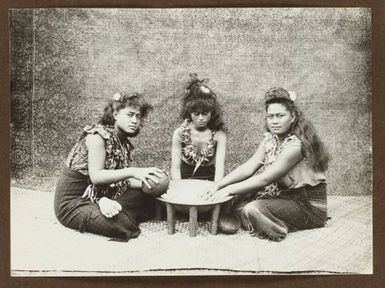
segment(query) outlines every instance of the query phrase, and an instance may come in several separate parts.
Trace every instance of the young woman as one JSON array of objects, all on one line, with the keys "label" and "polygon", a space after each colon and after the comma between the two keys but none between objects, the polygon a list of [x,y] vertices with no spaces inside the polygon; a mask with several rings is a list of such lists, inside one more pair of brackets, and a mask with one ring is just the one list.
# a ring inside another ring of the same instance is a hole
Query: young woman
[{"label": "young woman", "polygon": [[207,194],[207,198],[219,198],[231,195],[243,195],[237,199],[243,199],[236,209],[244,227],[249,230],[251,234],[277,241],[284,239],[288,232],[325,226],[327,219],[327,202],[325,172],[328,166],[329,155],[311,123],[306,120],[294,103],[295,95],[281,88],[271,88],[265,95],[266,122],[268,131],[254,155],[245,163],[217,182]]},{"label": "young woman", "polygon": [[172,146],[172,152],[171,175],[172,180],[187,179],[218,180],[224,176],[225,166],[226,140],[226,134],[224,131],[224,124],[221,115],[220,107],[215,94],[204,82],[204,80],[198,80],[195,74],[189,74],[192,78],[187,88],[187,92],[183,99],[181,115],[183,122],[173,133]]},{"label": "young woman", "polygon": [[109,102],[105,109],[99,124],[85,127],[82,134],[68,155],[64,168],[57,184],[55,195],[55,213],[59,221],[65,226],[83,232],[89,232],[127,241],[131,238],[136,237],[140,234],[138,223],[152,216],[154,210],[152,197],[141,191],[142,182],[149,187],[148,179],[153,179],[156,183],[163,171],[157,168],[144,168],[130,167],[131,155],[133,147],[128,138],[137,136],[147,115],[152,108],[143,98],[141,94],[127,95],[115,94],[114,99]]}]

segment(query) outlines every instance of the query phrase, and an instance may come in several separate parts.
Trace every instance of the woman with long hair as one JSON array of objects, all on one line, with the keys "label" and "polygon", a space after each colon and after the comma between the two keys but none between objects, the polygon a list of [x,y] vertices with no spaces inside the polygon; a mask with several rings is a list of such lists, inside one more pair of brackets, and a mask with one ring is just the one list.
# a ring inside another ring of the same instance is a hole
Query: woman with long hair
[{"label": "woman with long hair", "polygon": [[327,200],[325,172],[328,168],[329,156],[325,146],[319,137],[310,121],[306,119],[295,104],[295,93],[290,93],[284,89],[273,87],[265,95],[265,104],[267,132],[257,150],[250,159],[222,179],[216,182],[208,192],[206,198],[221,198],[233,194],[239,203],[235,207],[235,214],[241,218],[242,225],[253,235],[275,241],[279,241],[286,237],[289,232],[325,226],[327,219]]}]

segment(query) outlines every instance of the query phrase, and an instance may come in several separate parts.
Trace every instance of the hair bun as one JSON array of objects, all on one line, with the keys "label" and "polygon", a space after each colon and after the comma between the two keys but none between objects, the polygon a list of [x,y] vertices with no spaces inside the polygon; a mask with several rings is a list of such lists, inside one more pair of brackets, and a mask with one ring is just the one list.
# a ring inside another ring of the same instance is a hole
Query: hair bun
[{"label": "hair bun", "polygon": [[[198,77],[197,73],[189,73],[190,79],[187,83],[186,88],[186,90],[189,90],[193,88],[194,86],[199,85],[199,87],[201,87],[203,86],[207,88],[206,86],[209,80],[208,78],[200,79]],[[207,93],[209,92],[205,92],[203,93]]]},{"label": "hair bun", "polygon": [[[282,88],[278,87],[273,87],[266,92],[264,97],[265,103],[268,102],[269,102],[275,99],[285,99],[290,101],[294,101],[296,98],[296,96],[294,92],[289,92],[286,90]],[[293,97],[293,100],[291,97],[290,93],[292,93]]]}]

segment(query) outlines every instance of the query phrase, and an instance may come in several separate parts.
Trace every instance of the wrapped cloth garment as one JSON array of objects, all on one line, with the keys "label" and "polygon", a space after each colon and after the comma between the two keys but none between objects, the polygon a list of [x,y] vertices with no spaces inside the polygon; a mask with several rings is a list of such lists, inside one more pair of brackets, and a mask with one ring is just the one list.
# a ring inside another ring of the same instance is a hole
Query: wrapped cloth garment
[{"label": "wrapped cloth garment", "polygon": [[278,196],[265,195],[252,201],[245,200],[239,201],[235,209],[236,213],[240,218],[242,222],[242,226],[252,234],[259,237],[277,241],[284,239],[288,233],[300,230],[323,227],[328,219],[327,213],[326,183],[321,183],[313,187],[308,185],[300,188],[281,190]]},{"label": "wrapped cloth garment", "polygon": [[[88,151],[86,143],[86,136],[90,134],[97,134],[101,136],[105,143],[106,154],[105,169],[113,170],[129,167],[133,147],[128,140],[123,145],[120,141],[113,127],[101,125],[87,125],[83,131],[77,142],[73,147],[67,158],[66,165],[62,171],[56,187],[54,204],[56,217],[65,226],[83,232],[89,232],[106,236],[125,241],[138,236],[141,233],[138,227],[138,223],[153,216],[154,210],[154,199],[139,189],[131,189],[129,181],[125,180],[110,184],[98,185],[91,183],[88,170]],[[122,209],[118,214],[111,218],[107,218],[102,214],[98,205],[98,200],[103,196],[121,203]]]},{"label": "wrapped cloth garment", "polygon": [[67,227],[83,232],[88,232],[105,236],[122,241],[127,241],[132,238],[136,237],[140,234],[139,223],[148,219],[154,216],[154,198],[137,189],[128,189],[115,200],[121,204],[122,210],[115,216],[111,218],[105,217],[101,212],[97,204],[88,199],[81,197],[83,193],[89,184],[88,177],[65,166],[60,176],[56,187],[54,205],[56,215],[61,224]]}]

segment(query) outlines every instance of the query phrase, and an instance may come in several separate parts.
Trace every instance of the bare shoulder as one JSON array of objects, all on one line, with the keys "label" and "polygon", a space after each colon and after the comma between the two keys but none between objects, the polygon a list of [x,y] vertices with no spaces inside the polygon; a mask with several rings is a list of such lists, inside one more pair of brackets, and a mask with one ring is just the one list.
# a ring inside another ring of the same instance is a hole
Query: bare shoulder
[{"label": "bare shoulder", "polygon": [[292,159],[300,159],[303,157],[301,147],[301,145],[287,145],[283,150],[279,158]]},{"label": "bare shoulder", "polygon": [[173,135],[175,137],[180,137],[182,133],[182,127],[179,126],[179,127],[174,130]]},{"label": "bare shoulder", "polygon": [[178,126],[174,131],[174,133],[178,133],[178,134],[182,132],[183,128],[180,126]]},{"label": "bare shoulder", "polygon": [[214,139],[217,141],[225,140],[227,137],[226,131],[225,133],[223,130],[220,130],[216,132],[214,136]]},{"label": "bare shoulder", "polygon": [[104,148],[104,139],[98,134],[88,134],[86,137],[86,142],[87,146],[99,147],[103,146]]}]

